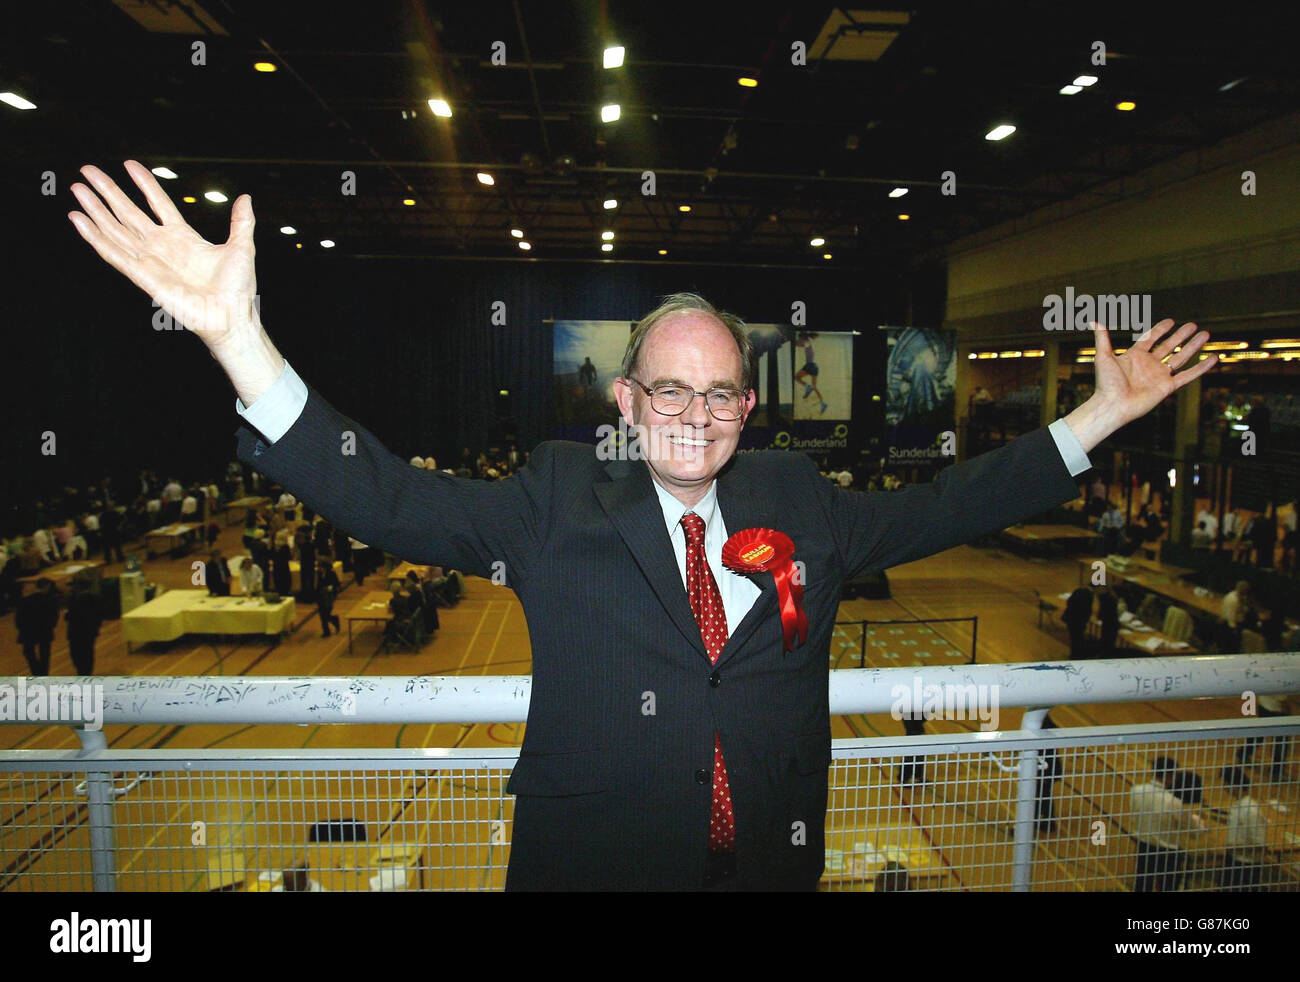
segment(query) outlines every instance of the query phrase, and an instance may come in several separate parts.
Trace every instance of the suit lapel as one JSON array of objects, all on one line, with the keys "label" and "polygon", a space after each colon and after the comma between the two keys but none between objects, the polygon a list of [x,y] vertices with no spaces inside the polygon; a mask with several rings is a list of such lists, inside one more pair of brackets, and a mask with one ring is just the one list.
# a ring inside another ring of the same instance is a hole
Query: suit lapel
[{"label": "suit lapel", "polygon": [[[718,479],[717,495],[718,505],[729,537],[742,530],[753,528],[775,528],[771,497],[751,481],[741,458],[736,458]],[[744,644],[776,604],[777,594],[774,577],[771,573],[745,574],[762,592],[738,625],[730,626],[728,642],[719,658],[719,666],[730,659]]]},{"label": "suit lapel", "polygon": [[612,461],[605,467],[611,481],[594,486],[597,498],[614,526],[622,537],[673,622],[704,659],[708,657],[685,591],[658,497],[654,490],[647,465],[639,461]]}]

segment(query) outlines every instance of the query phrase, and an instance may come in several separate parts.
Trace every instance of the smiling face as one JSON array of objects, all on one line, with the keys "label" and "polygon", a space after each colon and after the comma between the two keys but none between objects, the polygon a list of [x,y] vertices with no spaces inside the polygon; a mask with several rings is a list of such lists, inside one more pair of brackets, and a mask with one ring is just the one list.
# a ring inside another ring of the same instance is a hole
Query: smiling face
[{"label": "smiling face", "polygon": [[[630,427],[640,427],[642,447],[654,480],[690,508],[702,498],[714,478],[735,453],[744,421],[756,402],[753,392],[745,392],[743,415],[738,421],[719,421],[710,414],[702,398],[696,398],[680,416],[666,416],[653,410],[650,396],[638,386],[620,378],[615,387],[620,412]],[[717,385],[742,389],[742,358],[735,339],[724,324],[704,312],[686,312],[669,316],[652,328],[641,347],[633,377],[648,387],[673,381],[702,393]]]}]

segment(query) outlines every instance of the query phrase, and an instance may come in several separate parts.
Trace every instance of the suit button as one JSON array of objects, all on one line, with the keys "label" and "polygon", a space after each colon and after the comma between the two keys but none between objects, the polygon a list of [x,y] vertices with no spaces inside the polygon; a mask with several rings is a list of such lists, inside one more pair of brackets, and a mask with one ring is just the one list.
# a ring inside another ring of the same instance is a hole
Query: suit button
[{"label": "suit button", "polygon": [[716,688],[719,686],[721,679],[720,672],[715,669],[709,677],[709,683],[711,687]]},{"label": "suit button", "polygon": [[709,779],[709,771],[705,769],[700,769],[695,772],[695,779],[697,783],[702,785],[708,783]]}]

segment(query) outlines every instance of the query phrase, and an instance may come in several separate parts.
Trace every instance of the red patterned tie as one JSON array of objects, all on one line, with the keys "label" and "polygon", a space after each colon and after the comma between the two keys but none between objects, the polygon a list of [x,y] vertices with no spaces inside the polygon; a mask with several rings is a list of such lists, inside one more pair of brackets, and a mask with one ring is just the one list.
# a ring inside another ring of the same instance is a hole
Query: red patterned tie
[{"label": "red patterned tie", "polygon": [[[728,639],[728,627],[720,592],[707,561],[704,547],[705,523],[697,514],[687,513],[681,519],[686,538],[686,578],[689,600],[711,662],[715,664]],[[730,790],[718,734],[715,733],[715,744],[709,850],[715,852],[729,852],[735,849],[734,815]]]}]

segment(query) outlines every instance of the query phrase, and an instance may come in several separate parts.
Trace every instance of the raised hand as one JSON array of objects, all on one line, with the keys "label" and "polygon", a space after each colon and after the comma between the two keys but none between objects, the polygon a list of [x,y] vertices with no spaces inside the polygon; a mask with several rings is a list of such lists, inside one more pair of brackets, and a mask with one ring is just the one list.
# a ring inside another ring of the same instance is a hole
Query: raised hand
[{"label": "raised hand", "polygon": [[1065,419],[1086,450],[1090,450],[1113,432],[1147,413],[1173,392],[1209,371],[1218,363],[1215,354],[1186,368],[1209,339],[1208,332],[1198,331],[1196,323],[1187,323],[1170,334],[1174,319],[1165,319],[1156,324],[1122,355],[1114,354],[1108,329],[1094,322],[1096,352],[1094,362],[1096,385],[1094,395]]},{"label": "raised hand", "polygon": [[90,186],[73,183],[71,191],[86,212],[69,212],[69,219],[98,255],[142,289],[177,321],[200,337],[229,374],[244,402],[251,403],[275,380],[284,364],[263,330],[255,304],[254,219],[250,196],[240,195],[232,207],[229,237],[223,245],[210,244],[189,226],[154,176],[140,163],[128,159],[124,167],[143,194],[158,222],[140,210],[111,178],[90,164],[80,168]]}]

